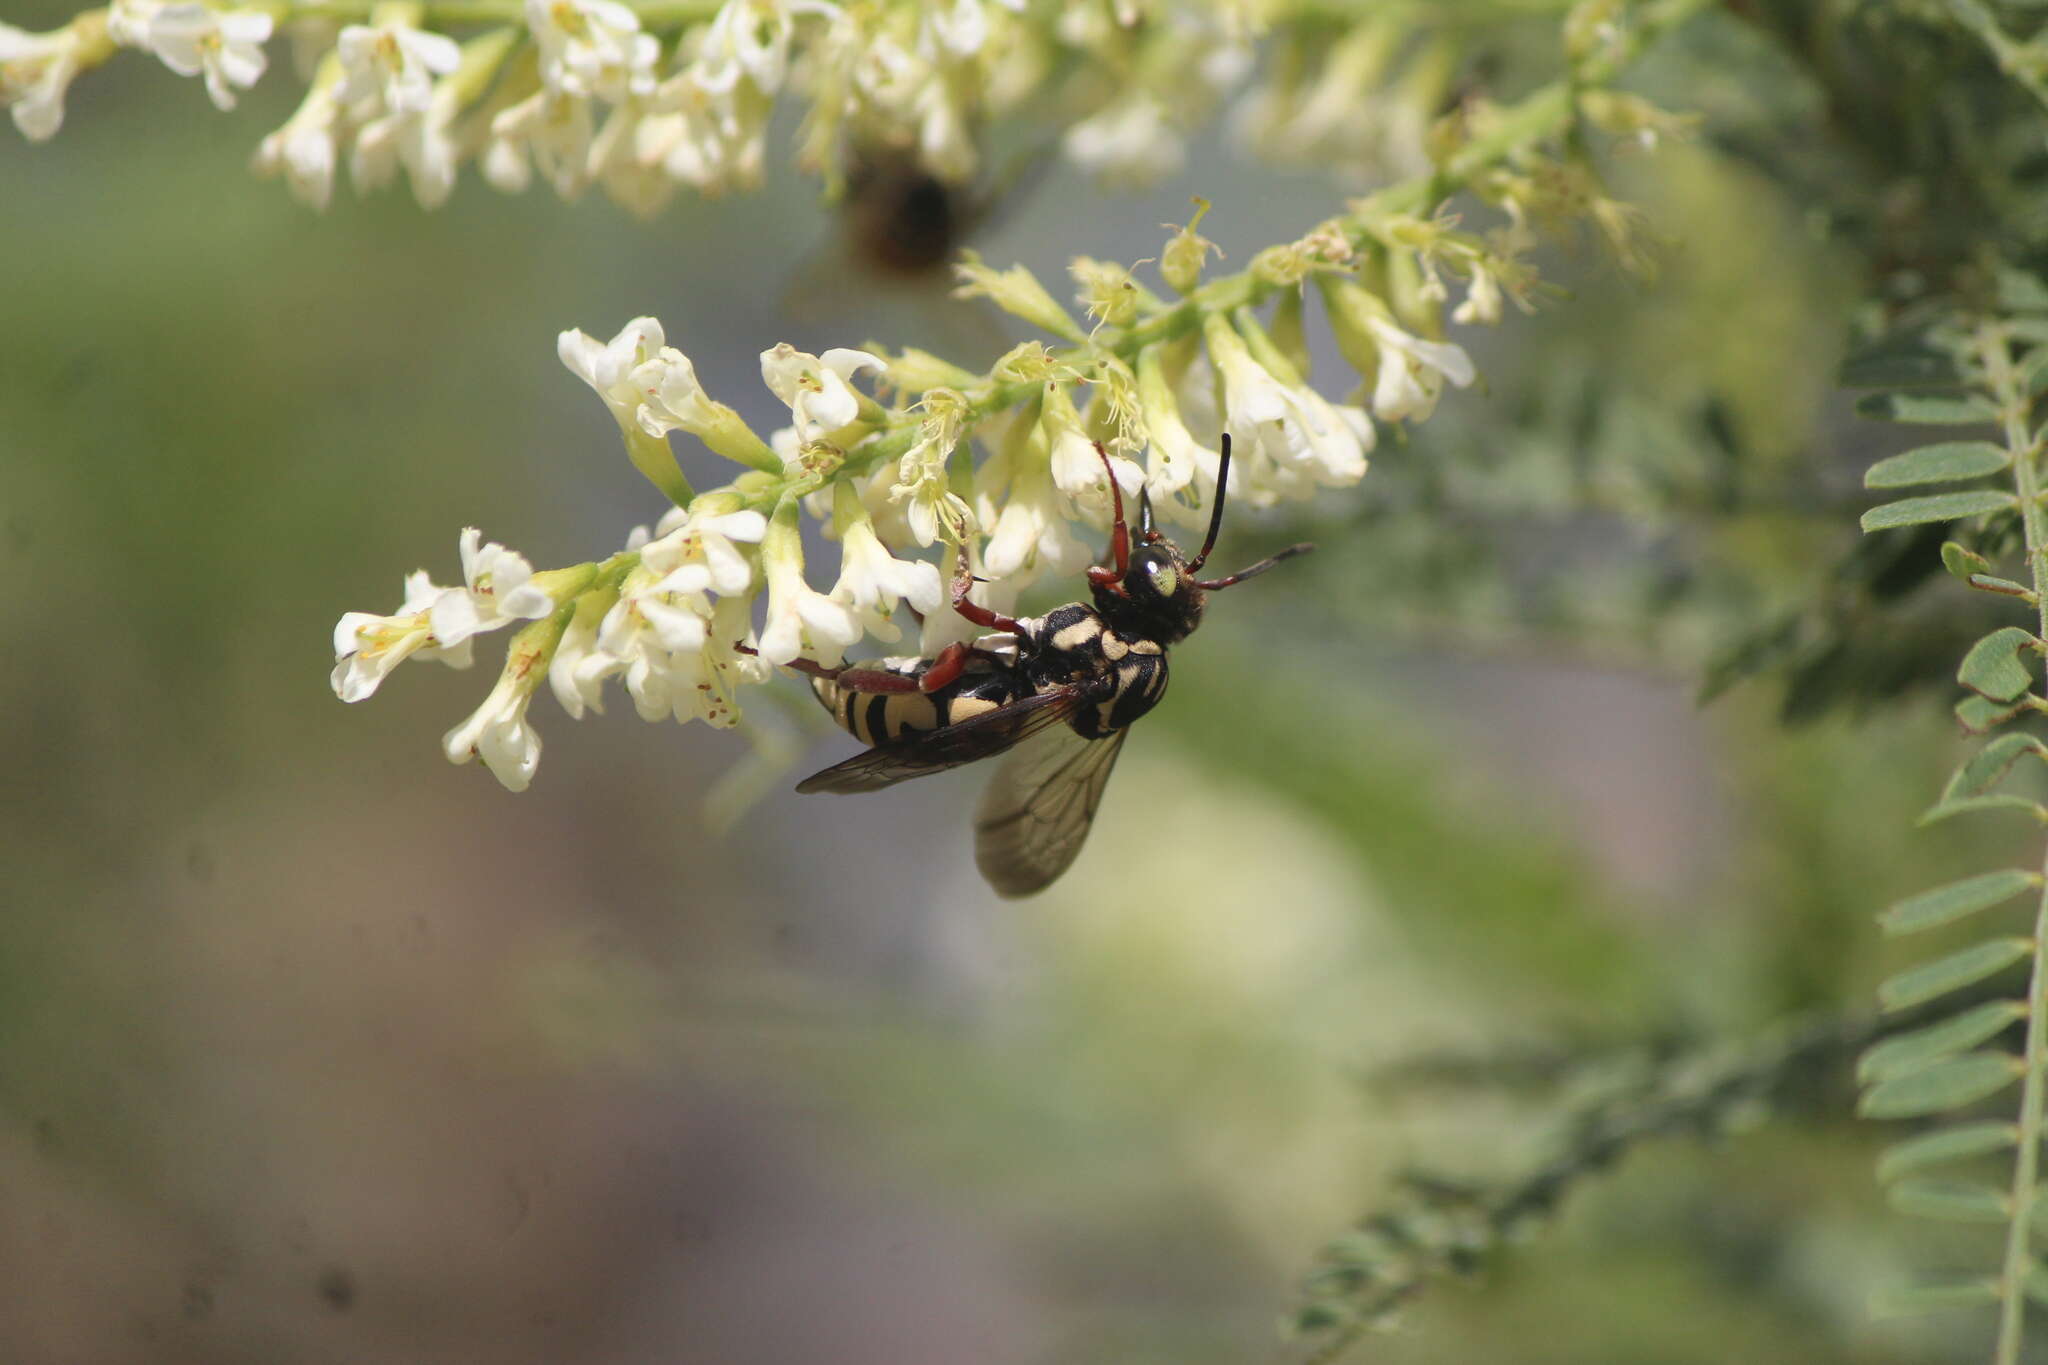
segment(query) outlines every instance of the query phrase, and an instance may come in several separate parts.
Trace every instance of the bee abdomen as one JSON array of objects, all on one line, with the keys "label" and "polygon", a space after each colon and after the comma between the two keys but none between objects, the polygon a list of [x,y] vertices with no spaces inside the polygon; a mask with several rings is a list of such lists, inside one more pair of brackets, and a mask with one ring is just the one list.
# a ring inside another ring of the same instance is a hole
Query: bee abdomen
[{"label": "bee abdomen", "polygon": [[[994,710],[1020,693],[1016,680],[1001,672],[969,672],[937,691],[866,692],[844,686],[836,679],[812,677],[813,691],[835,722],[864,744],[875,747],[898,741],[906,736],[942,728]],[[921,660],[909,665],[865,664],[857,667],[913,678],[921,677],[929,665]]]}]

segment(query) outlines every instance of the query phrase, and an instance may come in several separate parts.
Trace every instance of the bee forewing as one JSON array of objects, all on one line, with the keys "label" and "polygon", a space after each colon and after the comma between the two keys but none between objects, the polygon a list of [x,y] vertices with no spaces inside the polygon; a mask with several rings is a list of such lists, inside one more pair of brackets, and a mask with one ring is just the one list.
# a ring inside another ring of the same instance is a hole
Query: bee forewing
[{"label": "bee forewing", "polygon": [[1127,731],[1119,730],[1103,738],[1088,740],[1069,728],[1061,728],[1013,750],[996,771],[979,804],[976,821],[976,851],[978,868],[998,894],[1011,899],[1035,894],[1061,875],[1073,862],[1084,843]]}]

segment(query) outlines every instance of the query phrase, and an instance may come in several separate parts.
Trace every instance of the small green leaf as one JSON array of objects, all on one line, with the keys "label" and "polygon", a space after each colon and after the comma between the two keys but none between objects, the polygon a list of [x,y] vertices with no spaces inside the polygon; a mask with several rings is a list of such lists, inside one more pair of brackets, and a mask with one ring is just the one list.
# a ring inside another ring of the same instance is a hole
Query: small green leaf
[{"label": "small green leaf", "polygon": [[2002,471],[2010,465],[2011,453],[2003,447],[1987,441],[1961,441],[1932,444],[1878,461],[1867,470],[1864,482],[1866,488],[1890,488],[1966,480]]},{"label": "small green leaf", "polygon": [[1965,686],[1995,701],[2013,702],[2032,687],[2032,675],[2020,657],[2021,650],[2039,647],[2040,642],[2029,631],[2009,626],[1992,632],[1978,640],[1966,654],[1958,670],[1957,679]]},{"label": "small green leaf", "polygon": [[1983,573],[1972,573],[1966,580],[1970,587],[1999,595],[2024,599],[2031,603],[2035,598],[2033,591],[2025,585],[2016,581]]},{"label": "small green leaf", "polygon": [[1884,1081],[1863,1093],[1856,1110],[1863,1117],[1886,1119],[1915,1117],[1957,1109],[1996,1093],[2017,1079],[2023,1069],[2017,1058],[1998,1053],[1975,1052],[1951,1058]]},{"label": "small green leaf", "polygon": [[1947,541],[1942,545],[1941,554],[1945,568],[1952,576],[1967,581],[1972,575],[1988,572],[1992,566],[1990,561],[1980,554],[1954,541]]},{"label": "small green leaf", "polygon": [[2030,396],[2039,393],[2044,385],[2048,383],[2048,346],[2037,344],[2026,355],[2018,367],[2018,378],[2022,390]]},{"label": "small green leaf", "polygon": [[2040,874],[2023,869],[2009,869],[1982,874],[1934,888],[1892,904],[1878,918],[1885,934],[1898,935],[1928,929],[1998,905],[2043,882]]},{"label": "small green leaf", "polygon": [[1980,981],[2017,962],[2032,953],[2031,939],[2006,937],[1986,941],[1899,973],[1880,984],[1878,994],[1881,1005],[1888,1011],[1910,1007]]},{"label": "small green leaf", "polygon": [[2018,1127],[2011,1122],[1987,1121],[1951,1126],[1893,1145],[1881,1154],[1877,1168],[1877,1179],[1886,1185],[1910,1172],[1935,1165],[1972,1158],[2017,1147]]},{"label": "small green leaf", "polygon": [[1870,419],[1903,423],[1939,425],[1961,425],[1992,422],[1998,418],[1998,408],[1987,399],[1976,394],[1942,395],[1891,392],[1868,395],[1857,402],[1856,410],[1859,415]]},{"label": "small green leaf", "polygon": [[2009,1200],[2002,1191],[1974,1182],[1947,1179],[1915,1178],[1899,1182],[1887,1190],[1887,1201],[1898,1211],[1914,1216],[1944,1221],[1980,1223],[2004,1223],[2010,1214]]},{"label": "small green leaf", "polygon": [[1874,507],[1862,515],[1860,526],[1866,532],[1928,523],[1955,521],[2017,506],[2017,499],[2013,494],[1991,489],[1983,489],[1910,498]]},{"label": "small green leaf", "polygon": [[1945,798],[1920,816],[1916,823],[1921,826],[1931,825],[1959,815],[2004,810],[2022,811],[2032,815],[2039,821],[2048,822],[2048,808],[2028,798],[2014,795],[1988,795],[1962,798]]},{"label": "small green leaf", "polygon": [[1837,375],[1840,387],[1859,389],[1886,389],[1904,387],[1954,385],[1962,379],[1952,355],[1933,346],[1922,335],[1892,335],[1863,346],[1845,358]]},{"label": "small green leaf", "polygon": [[1881,1291],[1870,1298],[1870,1309],[1874,1316],[1889,1317],[1916,1315],[1955,1309],[1978,1307],[2000,1301],[2000,1287],[1997,1279],[1969,1279],[1965,1280],[1933,1281]]},{"label": "small green leaf", "polygon": [[1888,1080],[1975,1047],[2000,1033],[2026,1014],[2025,1006],[2016,1000],[1989,1001],[1953,1017],[1881,1041],[1865,1051],[1858,1062],[1856,1074],[1859,1083],[1867,1085]]},{"label": "small green leaf", "polygon": [[2048,759],[2048,746],[2030,734],[2015,733],[1998,736],[1982,747],[1953,774],[1942,794],[1943,803],[1963,798],[1982,796],[2003,779],[2020,759],[2031,756],[2040,759]]},{"label": "small green leaf", "polygon": [[1983,735],[2028,707],[2025,699],[2011,705],[2000,705],[1980,696],[1971,695],[1955,703],[1954,712],[1963,730],[1974,735]]}]

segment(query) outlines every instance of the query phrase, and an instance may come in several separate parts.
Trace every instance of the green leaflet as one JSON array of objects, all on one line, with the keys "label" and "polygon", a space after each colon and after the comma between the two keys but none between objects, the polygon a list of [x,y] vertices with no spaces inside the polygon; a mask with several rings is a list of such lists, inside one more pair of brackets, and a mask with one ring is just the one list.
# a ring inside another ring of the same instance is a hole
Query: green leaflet
[{"label": "green leaflet", "polygon": [[1870,419],[1914,424],[1963,425],[1993,422],[1998,418],[1998,409],[1987,399],[1977,394],[1941,395],[1890,392],[1870,394],[1856,403],[1856,410],[1859,415]]},{"label": "green leaflet", "polygon": [[1877,1180],[1888,1184],[1904,1175],[1930,1166],[1976,1157],[2016,1147],[2018,1139],[2017,1125],[2008,1121],[1984,1121],[1947,1127],[1891,1146],[1881,1154],[1877,1167]]},{"label": "green leaflet", "polygon": [[2041,875],[2022,869],[2008,869],[1975,876],[1941,886],[1895,903],[1879,916],[1879,923],[1888,935],[1906,934],[1949,923],[1959,918],[2001,904],[2024,891],[2041,885]]},{"label": "green leaflet", "polygon": [[1973,695],[1964,698],[1955,704],[1954,712],[1959,723],[1966,732],[1975,735],[1983,735],[2028,707],[2025,698],[2012,705],[2000,705],[1980,696]]},{"label": "green leaflet", "polygon": [[1941,1221],[1980,1223],[2004,1223],[2009,1215],[2009,1200],[2004,1192],[1976,1182],[1947,1179],[1915,1178],[1898,1182],[1887,1190],[1887,1200],[1898,1212]]},{"label": "green leaflet", "polygon": [[2037,1260],[2030,1265],[2023,1279],[2023,1293],[2038,1306],[2048,1306],[2048,1269]]},{"label": "green leaflet", "polygon": [[1978,1307],[1999,1301],[2000,1289],[1996,1279],[1970,1279],[1924,1283],[1882,1291],[1872,1296],[1870,1306],[1873,1316],[1888,1317],[1915,1315],[1962,1308]]},{"label": "green leaflet", "polygon": [[1934,522],[1955,521],[2017,506],[2017,498],[2009,492],[1986,489],[1933,495],[1906,499],[1878,506],[1864,513],[1859,525],[1866,532]]},{"label": "green leaflet", "polygon": [[1965,686],[1994,701],[2013,702],[2031,688],[2032,678],[2020,652],[2040,643],[2031,633],[2018,627],[2004,627],[1981,638],[1969,650],[1958,669],[1957,680]]},{"label": "green leaflet", "polygon": [[1885,1040],[1866,1050],[1858,1061],[1856,1074],[1859,1083],[1867,1085],[1916,1071],[1929,1064],[1978,1046],[2026,1015],[2025,1005],[2015,1000],[1991,1001],[1948,1019]]},{"label": "green leaflet", "polygon": [[2013,1083],[2023,1070],[2017,1059],[2004,1054],[1973,1052],[1934,1064],[1885,1081],[1865,1092],[1858,1105],[1858,1114],[1873,1118],[1907,1118],[1952,1110],[1984,1098]]},{"label": "green leaflet", "polygon": [[2048,747],[2030,734],[2004,734],[1989,742],[1959,768],[1950,780],[1937,804],[1921,817],[1921,823],[1926,824],[1969,810],[2012,808],[2041,811],[2039,804],[2025,797],[1987,794],[2022,757],[2048,758]]},{"label": "green leaflet", "polygon": [[1878,994],[1883,1008],[1889,1011],[1913,1006],[1984,979],[2028,956],[2032,950],[2031,939],[2006,937],[1986,941],[1899,973],[1880,984]]},{"label": "green leaflet", "polygon": [[1933,444],[1886,458],[1870,466],[1865,475],[1864,486],[1873,489],[1902,487],[1966,480],[2000,472],[2010,466],[2011,453],[2002,446],[1987,441],[1960,441]]},{"label": "green leaflet", "polygon": [[1917,333],[1886,335],[1855,350],[1844,359],[1837,376],[1840,387],[1856,389],[1888,389],[1906,387],[1954,385],[1963,379],[1954,356]]},{"label": "green leaflet", "polygon": [[1974,575],[1988,572],[1992,563],[1982,555],[1955,541],[1946,541],[1941,548],[1941,555],[1945,567],[1952,576],[1967,581]]}]

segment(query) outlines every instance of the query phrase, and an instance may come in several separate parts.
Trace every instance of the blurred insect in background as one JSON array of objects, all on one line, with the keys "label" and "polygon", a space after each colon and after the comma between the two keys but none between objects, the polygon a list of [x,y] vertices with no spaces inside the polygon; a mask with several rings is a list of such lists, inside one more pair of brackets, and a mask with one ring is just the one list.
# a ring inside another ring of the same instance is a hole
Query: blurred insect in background
[{"label": "blurred insect in background", "polygon": [[837,723],[872,748],[805,779],[798,792],[860,793],[1008,752],[980,801],[975,821],[977,864],[994,889],[1006,898],[1031,895],[1057,879],[1079,855],[1129,727],[1158,704],[1167,683],[1166,650],[1200,625],[1207,593],[1233,586],[1313,547],[1300,543],[1222,579],[1198,578],[1220,530],[1230,463],[1230,437],[1224,435],[1215,501],[1205,540],[1192,560],[1155,528],[1149,496],[1142,493],[1135,535],[1125,522],[1121,493],[1111,472],[1114,521],[1105,563],[1087,570],[1093,603],[1071,602],[1036,618],[1010,618],[967,599],[975,579],[964,563],[952,586],[952,608],[993,635],[948,647],[934,658],[895,658],[829,668],[801,658],[790,665],[810,676],[815,694]]}]

